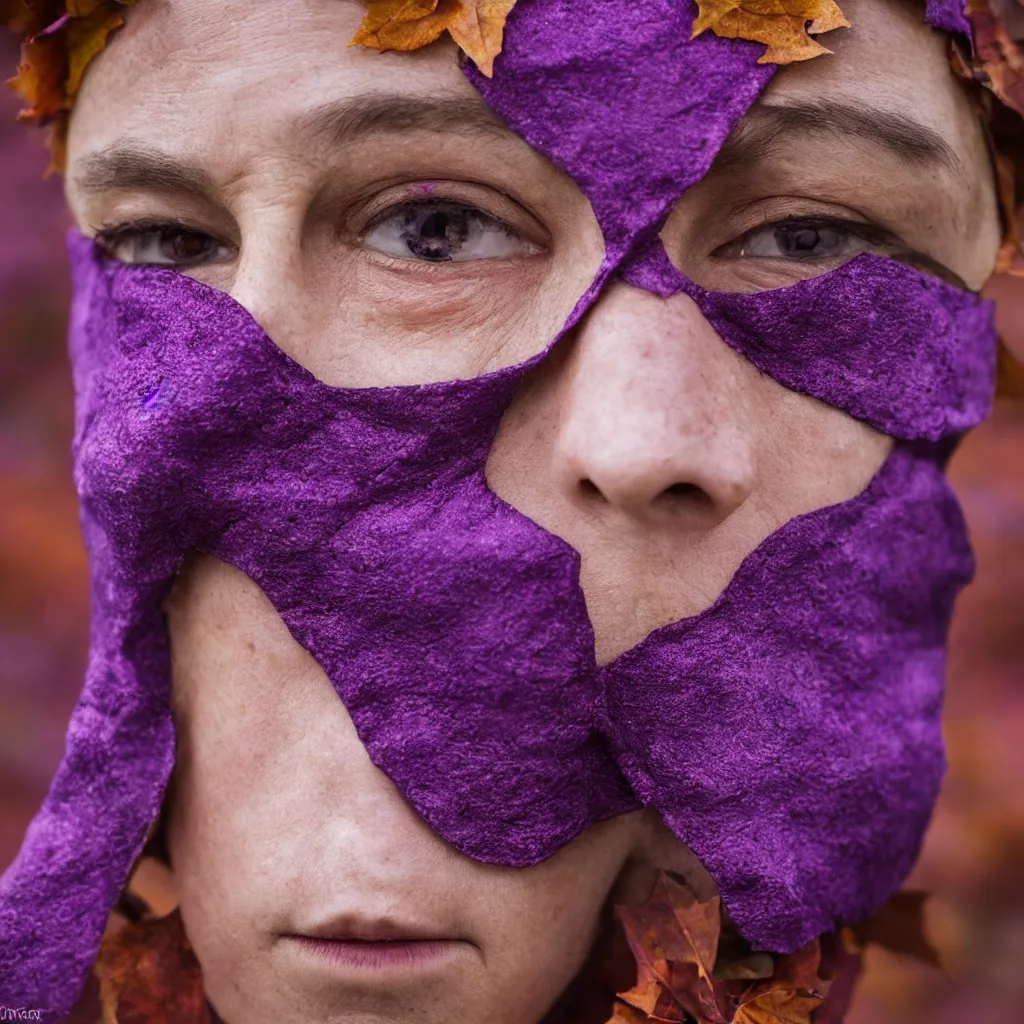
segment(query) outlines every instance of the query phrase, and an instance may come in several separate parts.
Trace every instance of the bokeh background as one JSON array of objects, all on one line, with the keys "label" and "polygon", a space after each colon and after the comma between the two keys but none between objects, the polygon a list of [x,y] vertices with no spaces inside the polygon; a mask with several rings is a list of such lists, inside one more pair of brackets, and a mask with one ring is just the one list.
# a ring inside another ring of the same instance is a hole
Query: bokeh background
[{"label": "bokeh background", "polygon": [[[1024,1019],[1024,399],[1016,406],[1001,402],[990,422],[971,436],[954,458],[950,474],[964,505],[978,556],[978,578],[960,600],[953,634],[946,727],[951,768],[924,853],[910,884],[936,893],[929,910],[929,927],[947,962],[948,974],[872,949],[850,1024],[1020,1024]],[[38,132],[15,123],[16,97],[0,89],[0,869],[14,858],[26,825],[43,798],[62,753],[64,732],[82,680],[88,637],[87,567],[79,534],[70,471],[72,396],[64,340],[68,290],[63,238],[67,225],[59,178],[42,179],[47,158]],[[996,282],[1003,332],[1024,355],[1024,282]],[[15,53],[0,39],[0,65],[13,68]]]}]

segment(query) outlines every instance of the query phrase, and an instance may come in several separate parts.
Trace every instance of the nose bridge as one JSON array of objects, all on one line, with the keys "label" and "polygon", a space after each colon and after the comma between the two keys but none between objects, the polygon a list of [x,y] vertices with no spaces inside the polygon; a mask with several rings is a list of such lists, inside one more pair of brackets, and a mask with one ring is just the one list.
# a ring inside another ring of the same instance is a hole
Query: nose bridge
[{"label": "nose bridge", "polygon": [[753,488],[755,474],[753,421],[745,384],[750,368],[721,340],[690,298],[680,293],[666,299],[618,281],[610,286],[582,324],[568,369],[555,455],[558,475],[577,500],[597,500],[637,518],[696,516],[703,522],[723,520],[743,502]]},{"label": "nose bridge", "polygon": [[274,341],[294,358],[300,358],[303,332],[295,321],[307,304],[287,300],[297,292],[290,284],[301,284],[302,234],[302,211],[294,199],[282,194],[269,182],[251,186],[240,192],[238,219],[240,246],[230,291],[231,296],[246,309]]}]

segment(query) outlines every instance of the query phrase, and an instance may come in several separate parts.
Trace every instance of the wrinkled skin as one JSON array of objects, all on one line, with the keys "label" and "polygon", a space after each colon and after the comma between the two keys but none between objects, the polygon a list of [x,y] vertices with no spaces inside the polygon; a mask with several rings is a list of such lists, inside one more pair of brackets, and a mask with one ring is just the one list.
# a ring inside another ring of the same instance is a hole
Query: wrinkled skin
[{"label": "wrinkled skin", "polygon": [[[382,93],[480,104],[445,43],[407,56],[347,48],[362,11],[344,0],[287,5],[263,0],[147,0],[89,72],[72,120],[67,181],[70,206],[85,233],[107,232],[111,252],[130,261],[180,262],[182,271],[232,294],[288,353],[330,384],[360,386],[447,380],[516,363],[544,348],[594,274],[604,245],[587,203],[571,180],[482,114],[469,124],[354,123],[322,107]],[[203,968],[210,1000],[227,1023],[538,1021],[582,966],[606,901],[642,891],[651,864],[681,857],[652,815],[637,813],[599,824],[542,864],[524,870],[486,866],[456,854],[419,819],[370,759],[328,681],[252,582],[235,569],[206,556],[189,562],[168,605],[179,756],[168,820],[169,849],[185,923]],[[581,551],[583,586],[602,662],[635,644],[654,628],[701,611],[715,599],[747,553],[794,515],[859,494],[885,457],[891,441],[835,409],[780,387],[723,344],[689,298],[668,301],[619,283],[610,286],[568,342],[538,367],[506,416],[487,469],[497,494]],[[667,252],[695,281],[722,290],[758,290],[821,273],[854,252],[913,253],[916,264],[977,289],[991,272],[999,233],[985,147],[972,108],[948,72],[942,38],[923,25],[919,8],[874,0],[847,0],[857,31],[828,38],[837,56],[781,71],[761,106],[828,100],[872,105],[913,119],[942,137],[948,160],[900,160],[874,139],[804,129],[719,164],[676,207],[663,232]],[[384,974],[327,965],[283,938],[338,918],[359,924],[389,922],[454,941],[437,964]],[[485,211],[453,261],[415,259],[390,209],[426,196]],[[768,225],[792,217],[831,217],[877,224],[895,238],[841,236],[838,255],[787,259]],[[167,221],[186,226],[160,235],[111,229]],[[756,110],[736,138],[756,129]]]}]

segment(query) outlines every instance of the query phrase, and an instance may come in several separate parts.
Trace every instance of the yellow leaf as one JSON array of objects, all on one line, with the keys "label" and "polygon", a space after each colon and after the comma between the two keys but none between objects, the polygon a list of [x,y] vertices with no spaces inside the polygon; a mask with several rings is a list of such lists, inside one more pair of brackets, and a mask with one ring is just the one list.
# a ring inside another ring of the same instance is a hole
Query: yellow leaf
[{"label": "yellow leaf", "polygon": [[105,0],[67,0],[67,13],[73,18],[83,18],[88,17],[95,12],[95,10],[103,4]]},{"label": "yellow leaf", "polygon": [[459,0],[371,0],[366,16],[350,45],[361,45],[380,50],[413,51],[437,40],[446,29],[451,18],[458,8]]},{"label": "yellow leaf", "polygon": [[811,1024],[812,1014],[823,1002],[821,997],[803,992],[781,989],[774,989],[762,993],[739,1006],[733,1020],[733,1024]]},{"label": "yellow leaf", "polygon": [[695,38],[716,24],[725,16],[740,7],[744,0],[698,0],[698,15],[693,26],[692,37]]},{"label": "yellow leaf", "polygon": [[493,77],[493,61],[502,49],[504,24],[516,0],[462,0],[460,13],[449,23],[449,31],[458,46],[474,61],[481,73],[488,77]]},{"label": "yellow leaf", "polygon": [[842,28],[848,28],[852,26],[845,17],[835,0],[826,0],[823,12],[814,18],[808,30],[813,35],[822,34]]},{"label": "yellow leaf", "polygon": [[70,107],[78,92],[85,72],[91,62],[106,47],[110,34],[124,24],[124,17],[112,7],[97,5],[88,16],[72,19],[68,24],[66,30],[68,61],[68,72],[65,88],[65,106]]},{"label": "yellow leaf", "polygon": [[850,26],[834,0],[698,0],[699,12],[693,28],[693,38],[710,29],[721,37],[743,39],[765,43],[766,49],[758,63],[788,64],[832,52],[811,38],[810,31],[816,34]]}]

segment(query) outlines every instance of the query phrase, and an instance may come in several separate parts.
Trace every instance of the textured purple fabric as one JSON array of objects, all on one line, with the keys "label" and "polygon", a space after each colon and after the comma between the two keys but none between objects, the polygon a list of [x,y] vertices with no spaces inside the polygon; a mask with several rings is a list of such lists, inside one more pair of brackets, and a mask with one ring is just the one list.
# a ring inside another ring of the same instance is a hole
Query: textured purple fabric
[{"label": "textured purple fabric", "polygon": [[706,172],[729,133],[772,78],[776,67],[756,64],[764,46],[746,41],[721,39],[709,32],[690,40],[696,5],[680,0],[648,0],[633,4],[612,0],[519,0],[509,18],[503,53],[497,59],[495,77],[487,80],[470,66],[466,72],[488,103],[510,127],[572,176],[590,201],[606,239],[608,263],[617,264],[642,234],[661,222],[670,205]]},{"label": "textured purple fabric", "polygon": [[954,597],[972,571],[962,520],[940,470],[950,443],[988,411],[995,345],[988,306],[909,268],[869,257],[797,287],[747,297],[703,292],[671,267],[653,236],[672,200],[704,174],[721,142],[769,79],[757,45],[688,36],[692,5],[664,0],[519,0],[494,81],[480,84],[489,103],[533,144],[569,171],[591,199],[609,244],[605,265],[566,326],[572,327],[611,276],[662,295],[687,290],[730,344],[782,383],[850,411],[904,439],[861,497],[792,520],[752,553],[709,611],[658,631],[608,665],[598,668],[574,551],[499,499],[485,486],[484,465],[501,418],[530,363],[471,381],[360,391],[326,386],[286,357],[231,298],[167,271],[105,264],[82,238],[71,238],[77,290],[70,337],[77,392],[75,470],[93,575],[94,628],[88,674],[55,784],[0,888],[0,990],[6,1003],[68,1011],[94,957],[105,919],[157,812],[173,762],[166,636],[159,606],[186,551],[200,548],[241,567],[263,588],[294,635],[324,667],[372,756],[429,824],[460,851],[484,861],[521,866],[543,859],[596,820],[650,804],[709,867],[739,928],[757,947],[784,952],[878,907],[900,884],[914,858],[942,776],[940,713],[945,634]]},{"label": "textured purple fabric", "polygon": [[[763,372],[788,388],[820,399],[898,439],[935,441],[968,430],[986,416],[994,387],[995,339],[991,331],[992,309],[969,292],[947,286],[939,279],[878,256],[864,254],[832,272],[785,288],[753,294],[711,292],[691,282],[671,264],[657,237],[618,269],[621,280],[665,298],[682,291],[691,296],[722,338]],[[915,359],[909,365],[904,347],[885,343],[896,332],[919,339]]]},{"label": "textured purple fabric", "polygon": [[965,13],[967,4],[965,0],[926,0],[926,20],[936,28],[952,34],[960,34],[968,38],[972,35],[970,25]]},{"label": "textured purple fabric", "polygon": [[958,505],[936,465],[933,450],[900,444],[861,497],[790,521],[747,558],[717,603],[700,615],[657,631],[617,660],[606,679],[608,706],[621,766],[644,804],[659,808],[667,824],[701,858],[745,934],[790,950],[846,920],[860,919],[898,888],[914,863],[945,768],[940,722],[946,632],[955,595],[970,578],[972,562]]}]

